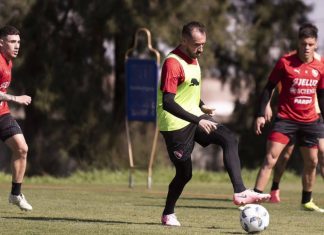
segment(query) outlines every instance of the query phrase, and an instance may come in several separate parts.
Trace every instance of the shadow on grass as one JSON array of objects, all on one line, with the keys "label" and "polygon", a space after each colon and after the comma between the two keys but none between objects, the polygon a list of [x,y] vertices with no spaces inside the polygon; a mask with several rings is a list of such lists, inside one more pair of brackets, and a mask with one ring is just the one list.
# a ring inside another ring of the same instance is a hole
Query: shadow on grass
[{"label": "shadow on grass", "polygon": [[[229,206],[192,206],[182,205],[178,205],[177,208],[182,208],[199,209],[203,209],[220,210],[237,210],[237,207]],[[185,197],[178,200],[183,201],[205,201],[224,202],[232,202],[232,200],[228,199],[210,198],[187,198]],[[140,205],[135,205],[138,206],[148,206],[150,207],[155,206],[151,204],[149,205],[142,204]],[[142,197],[145,198],[151,199],[155,199],[157,198],[149,197]],[[157,207],[161,207],[164,205],[155,205]],[[164,199],[165,201],[165,197],[160,199]]]},{"label": "shadow on grass", "polygon": [[213,230],[217,230],[222,234],[248,234],[245,232],[240,232],[228,231],[224,231],[224,227],[216,226],[210,226],[212,227],[207,227],[207,229]]},{"label": "shadow on grass", "polygon": [[[223,202],[231,202],[231,206],[190,206],[178,205],[177,208],[181,208],[198,209],[218,210],[237,210],[237,207],[233,207],[232,204],[232,200],[228,199],[220,198],[200,198],[186,197],[182,197],[178,200],[181,201],[204,201]],[[164,207],[161,205],[154,205],[150,204],[148,205],[144,204],[136,205],[137,206],[142,206],[153,207],[151,206],[160,207]],[[156,200],[156,197],[149,197],[145,196],[141,198],[143,198]],[[161,199],[165,200],[165,198],[158,198]]]},{"label": "shadow on grass", "polygon": [[[116,224],[135,225],[156,225],[161,226],[161,223],[153,223],[151,222],[147,223],[143,223],[127,221],[117,221],[109,220],[89,219],[72,218],[64,217],[12,217],[6,216],[8,217],[2,217],[0,218],[7,219],[22,220],[33,221],[52,222],[50,221],[61,222],[65,222],[86,223],[95,223],[112,224]],[[222,231],[223,234],[247,234],[245,233],[229,231]],[[211,227],[205,227],[206,228],[212,230],[221,230],[225,228],[213,226]],[[189,226],[184,226],[182,227],[191,228],[203,228],[203,227]]]},{"label": "shadow on grass", "polygon": [[142,223],[127,221],[117,221],[109,220],[89,219],[72,218],[64,217],[10,217],[6,216],[8,217],[2,217],[0,218],[7,219],[23,220],[34,221],[43,221],[48,222],[52,221],[61,222],[73,222],[92,223],[96,223],[115,224],[129,224],[148,225],[160,225],[160,223]]},{"label": "shadow on grass", "polygon": [[[177,205],[176,208],[182,208],[195,209],[199,209],[216,210],[233,210],[237,211],[239,210],[235,207],[231,207],[215,206],[195,206],[181,205]],[[136,205],[134,206],[141,207],[157,207],[162,208],[165,206],[163,205],[151,205],[153,204],[148,205],[140,204],[141,205]]]},{"label": "shadow on grass", "polygon": [[[215,201],[222,202],[232,202],[232,200],[231,199],[219,198],[207,198],[201,197],[203,198],[199,197],[180,197],[179,201],[180,200],[186,200],[190,201],[188,200],[199,201],[213,201],[217,202]],[[154,197],[146,196],[142,196],[142,198],[149,199],[154,199],[152,200],[161,199],[165,200],[167,198],[165,197]]]},{"label": "shadow on grass", "polygon": [[197,201],[195,200],[200,201],[211,201],[226,202],[232,202],[232,200],[231,199],[211,198],[184,198],[186,197],[180,199],[185,200],[192,200]]},{"label": "shadow on grass", "polygon": [[202,209],[217,210],[233,210],[237,211],[238,209],[233,207],[229,207],[215,206],[186,206],[180,205],[176,207],[178,208],[182,208],[197,209]]}]

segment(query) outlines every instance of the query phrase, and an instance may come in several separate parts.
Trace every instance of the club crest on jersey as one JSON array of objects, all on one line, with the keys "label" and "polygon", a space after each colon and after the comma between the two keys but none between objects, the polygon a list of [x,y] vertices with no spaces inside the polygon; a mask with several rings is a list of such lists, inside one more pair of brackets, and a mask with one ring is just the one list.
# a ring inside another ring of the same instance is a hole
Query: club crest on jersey
[{"label": "club crest on jersey", "polygon": [[318,75],[319,73],[317,70],[313,69],[312,70],[312,74],[315,79]]},{"label": "club crest on jersey", "polygon": [[5,89],[9,87],[10,83],[11,82],[5,82],[0,84],[0,89]]},{"label": "club crest on jersey", "polygon": [[183,156],[183,151],[181,150],[177,150],[173,152],[174,156],[178,159],[181,159]]}]

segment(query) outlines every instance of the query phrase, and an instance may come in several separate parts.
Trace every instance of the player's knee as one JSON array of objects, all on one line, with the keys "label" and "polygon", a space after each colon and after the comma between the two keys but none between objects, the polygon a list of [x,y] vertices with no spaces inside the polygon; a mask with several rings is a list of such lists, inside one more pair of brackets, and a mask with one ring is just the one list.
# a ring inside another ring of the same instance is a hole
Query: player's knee
[{"label": "player's knee", "polygon": [[184,174],[182,180],[186,183],[190,181],[192,177],[192,173],[190,172],[191,173]]},{"label": "player's knee", "polygon": [[315,159],[309,159],[309,160],[304,163],[306,164],[304,164],[306,168],[311,169],[315,169],[317,166],[318,161],[315,157]]},{"label": "player's knee", "polygon": [[307,156],[303,158],[304,162],[304,169],[308,170],[312,170],[316,168],[318,163],[318,157],[316,156]]},{"label": "player's knee", "polygon": [[318,159],[319,163],[324,163],[324,149],[319,149],[318,152]]},{"label": "player's knee", "polygon": [[224,135],[225,138],[226,144],[227,146],[228,144],[229,148],[234,148],[238,146],[238,140],[234,133],[230,132],[232,133],[228,133],[225,137]]},{"label": "player's knee", "polygon": [[188,173],[183,173],[179,175],[178,176],[182,183],[183,182],[185,184],[190,181],[192,177],[192,173],[190,172],[186,172]]},{"label": "player's knee", "polygon": [[272,168],[270,169],[274,168],[274,167],[276,164],[278,157],[275,155],[270,153],[268,154],[267,154],[264,162],[264,166],[268,168]]},{"label": "player's knee", "polygon": [[282,161],[283,161],[287,162],[290,158],[291,154],[290,152],[285,152],[285,153],[281,155]]},{"label": "player's knee", "polygon": [[22,144],[20,145],[19,145],[17,149],[14,150],[16,155],[20,157],[18,158],[25,158],[23,159],[27,158],[28,149],[28,145],[26,144]]}]

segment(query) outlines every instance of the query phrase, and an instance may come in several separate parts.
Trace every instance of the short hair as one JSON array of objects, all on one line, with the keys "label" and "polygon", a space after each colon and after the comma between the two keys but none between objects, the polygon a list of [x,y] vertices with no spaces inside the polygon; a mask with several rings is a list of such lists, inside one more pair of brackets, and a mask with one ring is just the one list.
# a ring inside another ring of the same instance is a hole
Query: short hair
[{"label": "short hair", "polygon": [[318,28],[314,25],[310,23],[304,23],[299,29],[298,37],[299,39],[308,38],[313,38],[317,39],[318,37]]},{"label": "short hair", "polygon": [[20,33],[18,29],[13,26],[7,25],[1,28],[0,29],[0,38],[3,38],[9,35],[20,35]]},{"label": "short hair", "polygon": [[206,33],[206,29],[204,25],[202,23],[195,21],[191,21],[193,22],[190,22],[183,26],[182,33],[182,37],[192,37],[192,33],[193,29],[197,29],[202,33]]}]

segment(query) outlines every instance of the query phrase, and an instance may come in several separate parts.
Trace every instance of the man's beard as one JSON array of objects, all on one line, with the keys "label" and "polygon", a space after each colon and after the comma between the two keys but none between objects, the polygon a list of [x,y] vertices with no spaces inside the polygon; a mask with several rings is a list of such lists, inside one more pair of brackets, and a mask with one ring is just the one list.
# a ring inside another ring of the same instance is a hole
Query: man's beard
[{"label": "man's beard", "polygon": [[188,50],[187,51],[189,55],[191,57],[189,58],[196,59],[199,57],[200,57],[201,53],[194,53]]}]

